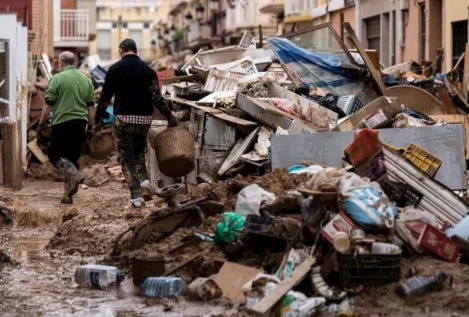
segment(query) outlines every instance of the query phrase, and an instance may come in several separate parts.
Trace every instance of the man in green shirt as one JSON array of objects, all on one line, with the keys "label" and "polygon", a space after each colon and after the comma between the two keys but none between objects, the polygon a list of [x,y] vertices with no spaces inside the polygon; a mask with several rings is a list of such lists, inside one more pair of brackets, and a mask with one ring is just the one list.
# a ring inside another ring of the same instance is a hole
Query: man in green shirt
[{"label": "man in green shirt", "polygon": [[52,164],[64,174],[64,183],[65,192],[61,203],[73,203],[72,197],[78,190],[79,185],[84,181],[78,170],[79,166],[78,161],[85,136],[88,120],[91,127],[94,123],[95,108],[94,103],[95,99],[93,87],[91,81],[87,76],[76,69],[75,65],[75,55],[70,52],[64,52],[59,55],[59,65],[61,72],[55,75],[51,78],[46,96],[46,105],[44,106],[37,131],[39,135],[52,110],[53,114],[51,123],[52,129],[52,134],[49,149],[48,156]]}]

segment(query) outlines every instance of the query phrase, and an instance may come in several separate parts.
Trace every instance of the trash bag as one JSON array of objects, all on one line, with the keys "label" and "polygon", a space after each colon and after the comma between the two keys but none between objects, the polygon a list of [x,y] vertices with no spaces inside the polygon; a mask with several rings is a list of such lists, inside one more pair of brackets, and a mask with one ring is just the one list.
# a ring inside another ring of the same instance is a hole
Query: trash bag
[{"label": "trash bag", "polygon": [[405,222],[414,221],[421,221],[421,222],[429,224],[434,227],[437,228],[439,227],[438,221],[436,217],[432,214],[430,212],[423,210],[419,210],[411,207],[407,207],[401,212],[400,217],[400,219]]},{"label": "trash bag", "polygon": [[237,240],[240,234],[244,227],[244,218],[237,214],[232,212],[227,212],[222,215],[222,219],[217,225],[214,237],[214,243],[231,243]]},{"label": "trash bag", "polygon": [[273,193],[265,191],[264,189],[260,187],[256,184],[252,184],[244,188],[239,192],[237,201],[235,209],[235,213],[243,217],[244,218],[251,214],[260,215],[259,211],[261,203],[264,201],[270,203],[274,201],[276,197]]},{"label": "trash bag", "polygon": [[317,173],[313,174],[310,180],[306,182],[304,186],[305,188],[317,191],[317,190],[322,191],[337,191],[337,187],[341,179],[348,174],[345,170],[332,167],[326,167],[325,169]]},{"label": "trash bag", "polygon": [[397,209],[389,200],[377,183],[370,184],[355,174],[349,174],[341,179],[339,185],[339,190],[342,200],[342,208],[346,214],[348,214],[357,225],[367,228],[373,227],[390,228],[394,227],[395,217],[397,213]]}]

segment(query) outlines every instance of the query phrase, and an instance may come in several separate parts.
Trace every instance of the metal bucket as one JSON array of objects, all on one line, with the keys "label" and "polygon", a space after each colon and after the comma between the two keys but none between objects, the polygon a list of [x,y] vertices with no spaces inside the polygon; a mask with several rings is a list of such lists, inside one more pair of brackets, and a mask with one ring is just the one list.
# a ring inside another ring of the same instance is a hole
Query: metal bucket
[{"label": "metal bucket", "polygon": [[155,151],[159,169],[164,176],[173,177],[181,177],[187,175],[194,169],[195,151],[195,142],[193,137],[187,129],[177,127],[179,128],[170,128],[155,137],[152,143],[152,146]]},{"label": "metal bucket", "polygon": [[157,277],[163,275],[165,270],[165,258],[161,256],[157,256],[153,257],[137,257],[131,259],[132,268],[133,282],[137,287],[143,284],[145,280],[149,277]]}]

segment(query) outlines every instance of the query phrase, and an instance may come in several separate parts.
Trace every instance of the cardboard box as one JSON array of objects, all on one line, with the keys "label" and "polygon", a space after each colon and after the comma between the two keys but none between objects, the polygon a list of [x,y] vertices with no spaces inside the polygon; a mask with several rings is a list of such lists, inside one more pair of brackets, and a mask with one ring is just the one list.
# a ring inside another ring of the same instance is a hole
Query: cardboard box
[{"label": "cardboard box", "polygon": [[379,97],[349,117],[336,127],[332,131],[349,131],[353,130],[360,125],[362,121],[371,115],[375,114],[381,110],[383,116],[387,119],[383,121],[381,114],[380,113],[380,118],[381,117],[379,126],[383,126],[392,122],[397,114],[401,113],[404,109],[403,105],[394,97]]},{"label": "cardboard box", "polygon": [[445,235],[444,233],[428,224],[427,224],[420,237],[418,241],[418,244],[433,253],[439,256],[445,260],[449,262],[455,262],[458,258],[460,246]]},{"label": "cardboard box", "polygon": [[333,238],[337,232],[345,232],[350,235],[351,232],[356,226],[352,220],[341,210],[332,220],[327,223],[325,227],[321,230],[321,234],[331,243],[333,243]]},{"label": "cardboard box", "polygon": [[242,291],[242,287],[250,280],[255,277],[258,273],[262,273],[264,271],[257,269],[253,268],[230,262],[225,262],[216,277],[215,281],[222,291],[224,296],[229,298],[232,300],[243,301],[243,303],[246,299]]}]

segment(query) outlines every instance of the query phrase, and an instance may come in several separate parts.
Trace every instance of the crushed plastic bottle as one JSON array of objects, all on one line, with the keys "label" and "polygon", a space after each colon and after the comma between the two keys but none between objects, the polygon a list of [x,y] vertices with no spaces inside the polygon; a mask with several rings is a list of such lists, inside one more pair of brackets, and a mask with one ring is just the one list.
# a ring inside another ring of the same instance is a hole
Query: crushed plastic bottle
[{"label": "crushed plastic bottle", "polygon": [[166,297],[164,298],[172,297],[176,297],[180,296],[185,286],[185,283],[183,279],[176,277],[148,277],[145,281],[140,288],[142,294],[146,297],[154,298],[159,297]]},{"label": "crushed plastic bottle", "polygon": [[448,276],[445,272],[439,272],[432,276],[417,276],[413,277],[402,283],[396,288],[396,293],[400,296],[406,299],[411,299],[422,296],[428,293],[441,290],[443,288],[443,284],[446,280]]},{"label": "crushed plastic bottle", "polygon": [[118,268],[114,266],[97,265],[93,264],[89,264],[78,267],[75,272],[75,282],[81,286],[85,286],[90,287],[90,286],[97,287],[104,289],[109,287],[113,285],[118,285],[124,280],[125,276],[119,272]]},{"label": "crushed plastic bottle", "polygon": [[353,317],[354,313],[354,309],[349,300],[349,299],[346,298],[339,304],[338,309],[336,316],[337,317]]}]

